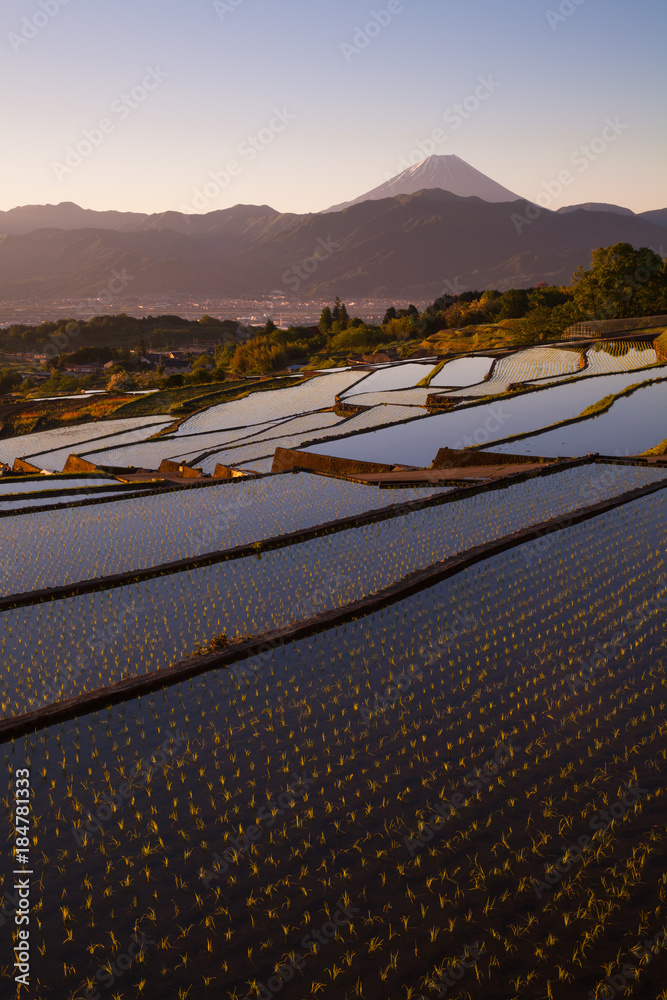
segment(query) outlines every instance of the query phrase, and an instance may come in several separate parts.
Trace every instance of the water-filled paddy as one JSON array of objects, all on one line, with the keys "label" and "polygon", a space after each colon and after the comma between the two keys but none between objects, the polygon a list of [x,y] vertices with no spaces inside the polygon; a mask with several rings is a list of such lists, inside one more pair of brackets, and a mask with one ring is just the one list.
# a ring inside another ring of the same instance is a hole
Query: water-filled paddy
[{"label": "water-filled paddy", "polygon": [[[127,947],[131,927],[147,937],[144,960],[125,972],[122,987],[154,1000],[195,985],[193,996],[242,997],[270,979],[289,953],[303,956],[307,978],[287,984],[299,1000],[336,967],[336,996],[350,996],[362,975],[367,998],[432,993],[435,968],[447,969],[472,944],[481,954],[464,983],[473,1000],[493,995],[486,987],[510,981],[518,965],[531,978],[521,997],[571,1000],[572,982],[559,976],[556,967],[577,976],[581,940],[587,940],[586,967],[590,983],[603,982],[618,955],[630,955],[639,933],[652,936],[662,925],[664,830],[664,720],[657,707],[665,698],[664,581],[664,519],[660,497],[651,497],[544,540],[504,553],[372,616],[167,690],[46,731],[5,748],[11,770],[30,762],[42,905],[33,940],[41,946],[72,932],[62,949],[48,948],[34,968],[32,989],[43,1000],[82,994],[100,967]],[[539,899],[531,887],[586,832],[594,847]],[[641,785],[641,802],[606,830],[590,825],[630,784]],[[324,927],[341,903],[355,910],[336,936],[316,950],[301,940]],[[643,995],[656,997],[662,984],[660,958],[640,967]],[[601,665],[573,693],[568,682],[582,659]],[[305,792],[276,801],[296,778],[306,779]],[[235,848],[231,838],[253,830],[247,847]],[[0,833],[10,838],[9,812],[3,810]],[[446,820],[429,829],[436,805]]]},{"label": "water-filled paddy", "polygon": [[[57,507],[73,503],[83,502],[87,500],[116,497],[120,494],[125,494],[132,491],[124,491],[120,489],[115,489],[111,491],[99,490],[85,491],[71,494],[66,492],[56,496],[6,499],[6,497],[0,494],[0,512],[4,512],[24,510],[34,507]],[[4,534],[0,528],[0,535]]]},{"label": "water-filled paddy", "polygon": [[40,491],[57,491],[74,490],[86,487],[90,489],[100,489],[117,484],[117,480],[111,477],[98,476],[82,477],[41,476],[37,478],[28,478],[17,480],[12,480],[0,478],[0,499],[24,493],[30,493]]},{"label": "water-filled paddy", "polygon": [[481,382],[488,374],[493,363],[493,358],[487,357],[470,357],[466,358],[459,358],[446,363],[440,371],[431,380],[430,385],[434,387],[453,386],[465,387]]},{"label": "water-filled paddy", "polygon": [[[376,487],[338,481],[321,476],[289,473],[251,481],[228,481],[208,486],[151,495],[95,506],[0,519],[0,572],[5,580],[0,590],[3,594],[24,592],[149,567],[249,543],[393,505],[448,491],[431,487],[383,490]],[[31,559],[16,560],[15,551],[31,551]]]},{"label": "water-filled paddy", "polygon": [[492,451],[549,457],[562,456],[576,457],[594,453],[610,456],[638,455],[654,447],[667,437],[667,384],[661,383],[636,390],[630,395],[616,400],[607,412],[567,425],[491,448]]},{"label": "water-filled paddy", "polygon": [[434,369],[434,364],[407,363],[394,367],[384,368],[367,375],[344,393],[343,398],[350,398],[357,394],[404,389],[416,386],[418,382],[428,376]]},{"label": "water-filled paddy", "polygon": [[[305,451],[350,459],[422,467],[430,466],[440,447],[465,448],[474,445],[485,445],[512,435],[531,433],[551,424],[577,416],[586,408],[609,394],[616,393],[643,379],[635,372],[591,377],[504,399],[494,404],[469,406],[446,413],[424,417],[403,425],[306,447]],[[650,370],[647,379],[667,376],[667,365]]]},{"label": "water-filled paddy", "polygon": [[[261,554],[160,577],[110,590],[0,613],[0,661],[6,716],[27,710],[55,685],[61,698],[79,690],[93,690],[119,678],[123,671],[138,673],[159,669],[189,654],[218,634],[256,634],[335,608],[379,590],[413,572],[466,549],[647,483],[663,480],[666,471],[627,466],[590,466],[577,468],[371,524],[362,525]],[[17,592],[9,566],[4,572],[3,589]],[[24,576],[21,586],[27,590],[33,577]],[[88,572],[77,563],[77,571],[83,576],[94,575]]]}]

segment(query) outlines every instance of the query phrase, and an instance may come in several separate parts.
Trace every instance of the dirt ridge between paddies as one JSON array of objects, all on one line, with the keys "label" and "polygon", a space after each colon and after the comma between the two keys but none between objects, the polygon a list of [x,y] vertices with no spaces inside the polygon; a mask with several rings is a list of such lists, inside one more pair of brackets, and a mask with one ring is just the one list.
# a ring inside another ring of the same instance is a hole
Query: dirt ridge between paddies
[{"label": "dirt ridge between paddies", "polygon": [[[142,569],[136,569],[59,586],[0,598],[0,613],[16,609],[118,588],[144,581],[251,556],[287,547],[330,534],[337,533],[367,524],[377,523],[429,508],[455,502],[463,498],[516,485],[529,479],[548,475],[587,464],[595,464],[595,458],[587,457],[556,461],[538,469],[512,474],[502,479],[477,485],[458,487],[441,494],[434,486],[434,496],[406,501],[279,535]],[[249,481],[247,477],[228,481],[231,487]],[[137,497],[122,498],[129,500]]]},{"label": "dirt ridge between paddies", "polygon": [[469,567],[510,549],[573,526],[667,488],[667,480],[628,491],[612,499],[572,511],[565,516],[555,517],[471,549],[408,575],[401,580],[375,593],[341,607],[260,635],[228,647],[224,651],[183,660],[157,671],[120,681],[101,689],[10,719],[0,721],[0,745],[47,727],[69,721],[177,684],[208,672],[311,636],[376,612],[457,574]]}]

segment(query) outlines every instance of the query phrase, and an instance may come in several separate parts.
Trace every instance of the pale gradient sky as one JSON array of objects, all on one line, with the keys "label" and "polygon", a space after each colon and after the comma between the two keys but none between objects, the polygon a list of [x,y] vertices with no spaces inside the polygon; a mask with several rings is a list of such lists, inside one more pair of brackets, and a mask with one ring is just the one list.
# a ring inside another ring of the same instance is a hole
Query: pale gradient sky
[{"label": "pale gradient sky", "polygon": [[[388,0],[218,0],[221,16],[211,0],[67,0],[40,0],[53,15],[44,14],[39,0],[3,0],[0,11],[2,113],[0,208],[71,200],[87,208],[158,212],[192,205],[194,192],[235,159],[240,167],[224,190],[199,205],[209,211],[240,203],[269,204],[280,211],[315,212],[376,187],[435,129],[444,128],[448,136],[433,151],[456,154],[516,193],[534,201],[547,183],[569,168],[575,180],[548,207],[591,201],[613,202],[638,211],[666,207],[665,172],[667,137],[665,126],[667,3],[658,0],[390,0],[396,13],[361,52],[344,54],[340,45],[353,43],[356,28],[371,21],[371,11],[387,11]],[[111,131],[81,164],[58,179],[53,165],[106,117]],[[458,129],[442,121],[444,114],[475,91],[480,76],[500,84]],[[585,171],[569,162],[573,152],[600,136],[608,118],[621,121],[622,131]],[[140,84],[149,66],[168,75],[136,108],[120,113],[114,101]],[[295,118],[252,159],[238,147],[270,124],[276,108]],[[20,30],[35,14],[37,23],[48,20],[25,45]],[[546,11],[574,11],[551,26]]]}]

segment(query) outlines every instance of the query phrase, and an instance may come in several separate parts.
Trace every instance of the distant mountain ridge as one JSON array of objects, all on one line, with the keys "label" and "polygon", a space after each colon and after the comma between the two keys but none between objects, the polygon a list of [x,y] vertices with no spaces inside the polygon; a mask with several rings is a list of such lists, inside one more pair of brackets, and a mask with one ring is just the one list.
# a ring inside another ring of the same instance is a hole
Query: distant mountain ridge
[{"label": "distant mountain ridge", "polygon": [[133,213],[90,213],[74,205],[45,206],[44,218],[62,225],[21,231],[41,218],[38,205],[0,214],[0,231],[9,223],[20,232],[0,236],[0,299],[49,303],[55,299],[94,300],[109,285],[114,269],[128,276],[125,297],[186,295],[261,296],[276,291],[292,297],[379,297],[433,299],[445,292],[488,287],[503,289],[532,285],[539,281],[567,283],[578,264],[588,266],[593,248],[621,241],[659,249],[665,236],[664,227],[641,216],[606,210],[544,211],[519,234],[511,216],[525,211],[526,202],[488,202],[476,197],[462,197],[439,188],[377,200],[367,200],[340,211],[305,215],[281,214],[267,206],[238,206],[200,216],[171,213],[144,216]]},{"label": "distant mountain ridge", "polygon": [[99,211],[83,209],[73,203],[66,202],[56,205],[34,206],[24,206],[0,213],[0,235],[24,235],[40,229],[60,229],[67,231],[87,228],[111,230],[121,232],[138,232],[162,229],[170,229],[180,233],[194,235],[221,235],[247,225],[267,224],[279,218],[285,220],[298,217],[290,214],[283,215],[268,206],[255,206],[237,205],[232,208],[214,211],[204,214],[186,214],[175,211],[153,214],[147,214],[113,211]]},{"label": "distant mountain ridge", "polygon": [[592,211],[603,211],[614,212],[621,215],[636,215],[632,210],[612,204],[604,203],[591,202],[562,207],[556,210],[560,213],[570,213],[577,210]]},{"label": "distant mountain ridge", "polygon": [[326,213],[340,211],[366,201],[375,201],[403,194],[413,194],[426,189],[441,189],[462,197],[478,197],[489,203],[519,201],[520,196],[510,191],[455,155],[449,155],[432,155],[370,191],[350,201],[327,208]]}]

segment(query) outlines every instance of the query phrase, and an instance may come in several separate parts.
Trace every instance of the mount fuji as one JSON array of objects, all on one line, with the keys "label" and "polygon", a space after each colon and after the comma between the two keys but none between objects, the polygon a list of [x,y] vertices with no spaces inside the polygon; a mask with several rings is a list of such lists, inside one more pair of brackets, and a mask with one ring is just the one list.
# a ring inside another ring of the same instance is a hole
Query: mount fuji
[{"label": "mount fuji", "polygon": [[368,201],[374,201],[431,189],[441,189],[462,197],[475,196],[489,203],[510,202],[520,200],[520,196],[512,192],[473,167],[456,155],[431,155],[420,163],[405,170],[390,180],[353,200],[330,207],[320,214],[341,211],[352,206]]}]

